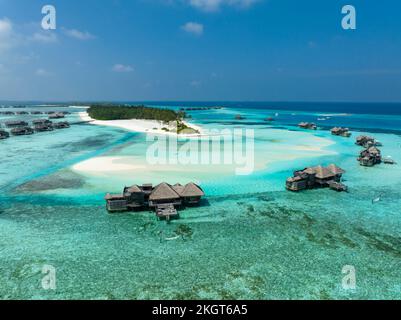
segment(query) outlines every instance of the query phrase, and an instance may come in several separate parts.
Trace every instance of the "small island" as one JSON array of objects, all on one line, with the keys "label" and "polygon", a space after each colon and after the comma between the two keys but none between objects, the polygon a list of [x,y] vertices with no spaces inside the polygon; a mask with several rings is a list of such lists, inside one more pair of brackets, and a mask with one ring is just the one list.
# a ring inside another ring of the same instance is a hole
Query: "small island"
[{"label": "small island", "polygon": [[117,105],[94,105],[89,108],[85,114],[80,116],[85,120],[89,120],[94,124],[114,126],[134,131],[161,133],[168,134],[166,133],[185,135],[195,135],[200,134],[200,128],[198,128],[185,122],[186,114],[182,111],[176,111],[169,109],[150,107],[141,105],[137,106]]}]

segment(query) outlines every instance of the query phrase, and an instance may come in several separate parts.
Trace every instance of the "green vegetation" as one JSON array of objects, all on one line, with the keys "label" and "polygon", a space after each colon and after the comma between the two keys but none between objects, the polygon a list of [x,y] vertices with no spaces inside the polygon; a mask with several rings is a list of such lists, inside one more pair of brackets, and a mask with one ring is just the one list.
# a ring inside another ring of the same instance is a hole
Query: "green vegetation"
[{"label": "green vegetation", "polygon": [[[165,123],[175,122],[177,127],[177,134],[195,134],[200,132],[188,126],[182,121],[186,116],[185,112],[181,111],[177,112],[173,110],[142,106],[131,106],[109,105],[93,105],[88,110],[88,115],[95,120],[128,120],[133,119],[152,120],[161,121]],[[169,128],[163,126],[162,130],[166,132],[170,132]]]},{"label": "green vegetation", "polygon": [[172,110],[166,109],[157,108],[141,106],[129,106],[107,105],[95,105],[88,108],[88,113],[91,118],[98,120],[122,120],[135,119],[154,120],[166,122],[175,121],[180,121],[186,115],[181,112],[178,113]]},{"label": "green vegetation", "polygon": [[187,126],[186,124],[181,121],[177,121],[177,134],[195,134],[199,133],[199,131]]}]

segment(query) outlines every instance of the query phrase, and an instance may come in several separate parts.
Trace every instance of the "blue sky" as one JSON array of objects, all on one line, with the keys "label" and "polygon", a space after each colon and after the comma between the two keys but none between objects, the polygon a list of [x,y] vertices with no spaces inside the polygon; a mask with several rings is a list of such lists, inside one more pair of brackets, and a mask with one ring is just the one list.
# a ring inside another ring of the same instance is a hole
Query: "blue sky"
[{"label": "blue sky", "polygon": [[[0,100],[193,100],[336,101],[401,101],[401,3],[397,0],[355,0],[343,1],[303,0],[49,0],[0,0]],[[57,11],[57,30],[43,31],[40,26],[42,18],[41,9],[44,4],[53,4]],[[357,30],[343,30],[341,26],[341,7],[347,4],[355,5],[357,12]]]}]

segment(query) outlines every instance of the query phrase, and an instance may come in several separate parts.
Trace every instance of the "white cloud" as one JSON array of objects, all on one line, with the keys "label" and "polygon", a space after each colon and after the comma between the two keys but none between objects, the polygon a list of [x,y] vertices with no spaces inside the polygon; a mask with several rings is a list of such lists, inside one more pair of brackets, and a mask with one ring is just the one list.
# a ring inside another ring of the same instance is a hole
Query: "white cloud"
[{"label": "white cloud", "polygon": [[54,31],[46,31],[41,32],[36,32],[28,39],[35,42],[44,43],[54,43],[58,41],[58,38]]},{"label": "white cloud", "polygon": [[2,37],[2,38],[10,35],[12,30],[12,25],[10,21],[6,18],[2,19],[0,19],[0,37]]},{"label": "white cloud", "polygon": [[35,74],[38,76],[42,77],[51,76],[52,74],[46,70],[41,68],[40,68],[36,70]]},{"label": "white cloud", "polygon": [[198,36],[203,34],[204,30],[204,26],[201,24],[194,22],[187,22],[186,24],[181,27],[184,31]]},{"label": "white cloud", "polygon": [[190,5],[201,10],[206,11],[216,11],[220,9],[221,7],[226,6],[232,6],[240,8],[245,8],[250,6],[260,0],[186,0]]},{"label": "white cloud", "polygon": [[2,18],[4,19],[0,19],[0,51],[12,47],[15,43],[15,39],[13,36],[13,26],[11,22],[11,21],[6,18]]},{"label": "white cloud", "polygon": [[122,73],[133,72],[134,70],[134,68],[132,66],[120,64],[115,64],[112,69],[112,71]]},{"label": "white cloud", "polygon": [[93,35],[87,31],[81,31],[74,29],[63,29],[64,33],[68,36],[72,38],[73,38],[84,41],[87,40],[91,40],[96,38],[97,37]]}]

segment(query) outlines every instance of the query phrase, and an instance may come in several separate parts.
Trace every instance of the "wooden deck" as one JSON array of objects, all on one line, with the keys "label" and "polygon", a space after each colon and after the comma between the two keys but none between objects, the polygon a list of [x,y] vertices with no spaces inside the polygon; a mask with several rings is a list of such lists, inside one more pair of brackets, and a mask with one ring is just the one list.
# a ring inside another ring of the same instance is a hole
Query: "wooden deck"
[{"label": "wooden deck", "polygon": [[178,215],[178,213],[173,204],[165,204],[161,205],[157,205],[156,208],[156,216],[160,219],[165,219],[168,221],[173,217],[177,217]]}]

